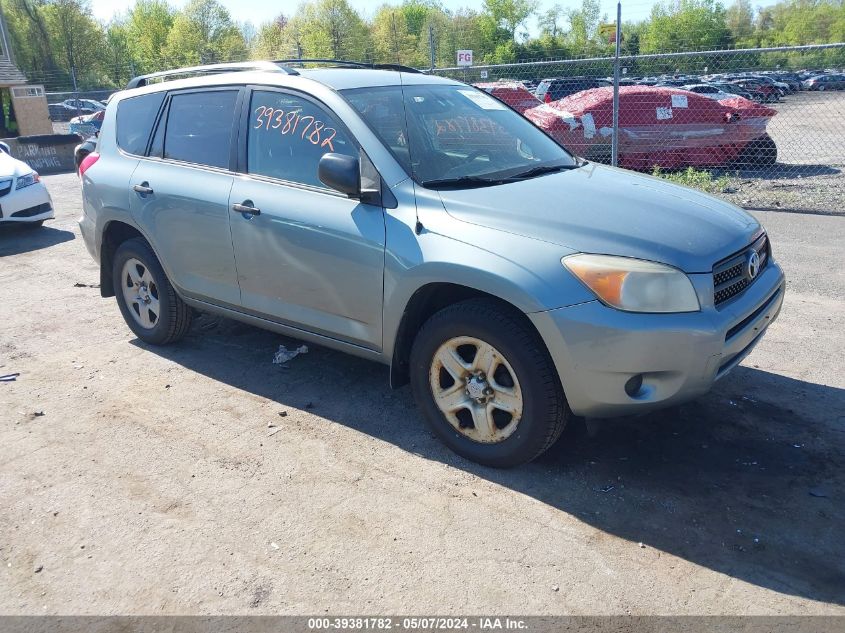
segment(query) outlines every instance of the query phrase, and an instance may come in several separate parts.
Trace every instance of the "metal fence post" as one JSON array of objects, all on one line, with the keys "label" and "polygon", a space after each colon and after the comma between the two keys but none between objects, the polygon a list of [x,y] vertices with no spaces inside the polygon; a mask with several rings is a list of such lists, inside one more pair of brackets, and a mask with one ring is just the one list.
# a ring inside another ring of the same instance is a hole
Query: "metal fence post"
[{"label": "metal fence post", "polygon": [[80,106],[77,81],[75,69],[73,65],[70,70],[71,70],[71,76],[74,94],[74,98],[75,102],[77,116],[80,116]]},{"label": "metal fence post", "polygon": [[613,110],[612,133],[611,163],[614,167],[618,165],[618,149],[619,127],[619,92],[620,70],[621,19],[621,2],[617,2],[617,11],[615,35],[614,79],[613,90]]},{"label": "metal fence post", "polygon": [[430,60],[430,70],[433,70],[435,67],[435,55],[434,32],[433,25],[429,25],[429,38]]}]

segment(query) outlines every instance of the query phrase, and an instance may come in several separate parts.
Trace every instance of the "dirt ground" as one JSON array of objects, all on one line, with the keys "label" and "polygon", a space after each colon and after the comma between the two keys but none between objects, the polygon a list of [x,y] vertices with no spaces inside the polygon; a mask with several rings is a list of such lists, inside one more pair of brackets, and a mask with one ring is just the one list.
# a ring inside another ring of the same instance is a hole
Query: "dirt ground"
[{"label": "dirt ground", "polygon": [[21,372],[15,382],[0,383],[0,614],[459,614],[845,614],[845,336],[844,217],[807,213],[759,212],[790,282],[782,314],[757,349],[707,396],[685,406],[634,419],[576,422],[542,460],[508,472],[479,467],[450,453],[424,428],[407,388],[390,391],[386,368],[315,346],[283,367],[271,363],[278,345],[292,340],[231,322],[201,317],[181,345],[153,349],[133,338],[113,300],[99,298],[98,272],[77,231],[80,197],[75,175],[46,176],[58,215],[41,230],[5,230],[0,233],[0,374]]},{"label": "dirt ground", "polygon": [[729,186],[719,195],[740,206],[747,208],[783,210],[810,210],[821,213],[845,215],[845,126],[841,123],[845,117],[845,91],[817,92],[802,91],[788,95],[779,103],[770,105],[778,112],[767,124],[767,130],[776,143],[778,150],[778,164],[770,168],[737,172],[726,170],[718,173],[730,176]]}]

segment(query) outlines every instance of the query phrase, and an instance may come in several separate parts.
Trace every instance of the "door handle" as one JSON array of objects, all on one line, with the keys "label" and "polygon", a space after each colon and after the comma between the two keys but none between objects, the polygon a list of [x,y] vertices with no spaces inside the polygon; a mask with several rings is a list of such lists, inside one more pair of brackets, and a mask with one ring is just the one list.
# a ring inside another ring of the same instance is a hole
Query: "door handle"
[{"label": "door handle", "polygon": [[260,209],[254,207],[252,201],[248,200],[243,201],[245,202],[239,204],[237,203],[233,204],[232,207],[233,211],[244,214],[253,215],[260,215]]},{"label": "door handle", "polygon": [[139,194],[144,195],[153,194],[154,190],[150,187],[149,188],[149,183],[145,181],[144,183],[138,184],[133,185],[133,190]]}]

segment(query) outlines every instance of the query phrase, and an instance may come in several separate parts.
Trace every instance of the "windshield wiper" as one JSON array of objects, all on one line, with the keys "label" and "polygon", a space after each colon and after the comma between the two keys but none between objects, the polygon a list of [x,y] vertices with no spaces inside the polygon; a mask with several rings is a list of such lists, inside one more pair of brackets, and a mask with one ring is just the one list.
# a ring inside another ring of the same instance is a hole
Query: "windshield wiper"
[{"label": "windshield wiper", "polygon": [[551,165],[540,165],[512,175],[507,178],[508,181],[525,179],[566,170],[576,169],[582,165],[575,162],[575,164]]},{"label": "windshield wiper", "polygon": [[505,183],[507,179],[495,178],[488,178],[477,176],[460,176],[462,177],[427,180],[420,183],[427,188],[445,188],[449,187],[462,188],[490,186]]}]

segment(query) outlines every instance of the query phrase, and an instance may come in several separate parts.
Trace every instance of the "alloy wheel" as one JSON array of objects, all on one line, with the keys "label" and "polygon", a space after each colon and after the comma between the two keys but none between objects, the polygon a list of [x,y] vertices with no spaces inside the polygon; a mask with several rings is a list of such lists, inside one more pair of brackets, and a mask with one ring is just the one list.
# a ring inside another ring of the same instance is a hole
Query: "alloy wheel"
[{"label": "alloy wheel", "polygon": [[158,322],[161,312],[158,287],[148,267],[142,262],[135,258],[130,258],[124,264],[121,275],[123,296],[131,314],[137,324],[146,329],[153,329]]},{"label": "alloy wheel", "polygon": [[508,360],[492,345],[476,337],[463,336],[449,339],[438,348],[432,359],[429,376],[431,391],[436,405],[456,431],[467,438],[480,443],[494,443],[503,441],[513,434],[520,422],[523,412],[523,397],[516,374]]}]

